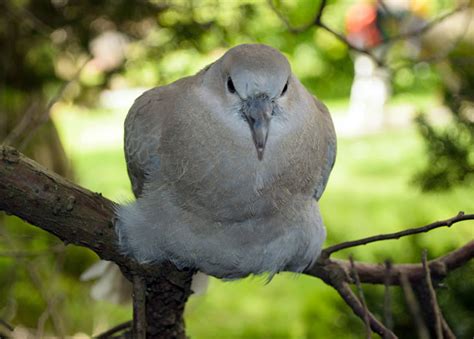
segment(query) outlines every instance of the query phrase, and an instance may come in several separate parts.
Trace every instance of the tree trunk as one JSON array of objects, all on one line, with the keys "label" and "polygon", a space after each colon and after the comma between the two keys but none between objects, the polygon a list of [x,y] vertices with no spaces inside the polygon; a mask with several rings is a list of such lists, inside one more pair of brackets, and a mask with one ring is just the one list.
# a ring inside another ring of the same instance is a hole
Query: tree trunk
[{"label": "tree trunk", "polygon": [[164,271],[162,276],[157,278],[151,276],[145,277],[146,291],[146,300],[145,304],[146,310],[147,338],[186,338],[183,314],[186,302],[190,294],[190,288],[192,275],[188,272],[179,272],[169,263]]}]

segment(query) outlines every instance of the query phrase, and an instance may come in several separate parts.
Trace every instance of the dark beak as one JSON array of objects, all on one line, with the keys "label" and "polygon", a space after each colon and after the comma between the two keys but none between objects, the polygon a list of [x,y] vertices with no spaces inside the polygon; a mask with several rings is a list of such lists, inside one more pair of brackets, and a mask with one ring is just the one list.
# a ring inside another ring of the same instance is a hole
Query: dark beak
[{"label": "dark beak", "polygon": [[258,96],[249,98],[244,102],[243,113],[248,123],[251,130],[252,136],[257,152],[257,156],[260,161],[263,159],[264,152],[268,136],[271,118],[272,118],[273,104],[267,96],[263,95],[258,95]]}]

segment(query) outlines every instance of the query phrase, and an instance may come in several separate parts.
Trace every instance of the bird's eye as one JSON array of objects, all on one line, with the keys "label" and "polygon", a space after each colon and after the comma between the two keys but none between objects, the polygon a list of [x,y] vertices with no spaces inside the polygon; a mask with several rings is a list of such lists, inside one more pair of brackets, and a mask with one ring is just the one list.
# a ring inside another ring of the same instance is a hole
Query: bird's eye
[{"label": "bird's eye", "polygon": [[287,81],[283,89],[282,90],[281,94],[279,95],[282,96],[283,96],[286,92],[288,88],[288,81]]},{"label": "bird's eye", "polygon": [[227,88],[230,93],[234,94],[236,91],[236,90],[233,83],[232,79],[229,77],[227,80]]}]

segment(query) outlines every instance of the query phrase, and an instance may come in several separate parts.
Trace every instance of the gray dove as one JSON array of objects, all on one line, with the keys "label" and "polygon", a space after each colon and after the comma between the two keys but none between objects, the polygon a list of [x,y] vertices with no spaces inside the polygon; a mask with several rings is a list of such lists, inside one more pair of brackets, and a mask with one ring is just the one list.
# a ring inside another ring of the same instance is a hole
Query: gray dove
[{"label": "gray dove", "polygon": [[142,263],[172,261],[179,269],[192,268],[219,278],[232,279],[265,273],[271,276],[280,271],[300,272],[313,263],[320,253],[326,234],[319,210],[318,202],[325,188],[335,160],[336,140],[333,124],[327,108],[310,94],[293,74],[286,58],[274,48],[259,44],[244,44],[231,49],[220,58],[193,76],[187,77],[168,85],[151,89],[139,97],[132,106],[125,121],[125,155],[134,193],[138,197],[135,202],[118,207],[116,229],[121,250]]}]

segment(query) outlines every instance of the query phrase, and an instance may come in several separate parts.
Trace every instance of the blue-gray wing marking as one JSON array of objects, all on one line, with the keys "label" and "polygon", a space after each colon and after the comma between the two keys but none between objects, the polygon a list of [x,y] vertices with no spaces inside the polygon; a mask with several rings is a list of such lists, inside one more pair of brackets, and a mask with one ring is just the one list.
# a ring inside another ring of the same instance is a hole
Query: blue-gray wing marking
[{"label": "blue-gray wing marking", "polygon": [[157,110],[156,104],[159,102],[158,88],[146,92],[139,97],[132,106],[125,121],[125,126],[124,145],[127,168],[134,194],[137,198],[142,193],[144,184],[146,179],[158,172],[160,161],[158,150],[160,138],[160,130],[159,121],[157,117],[158,112],[154,112]]}]

